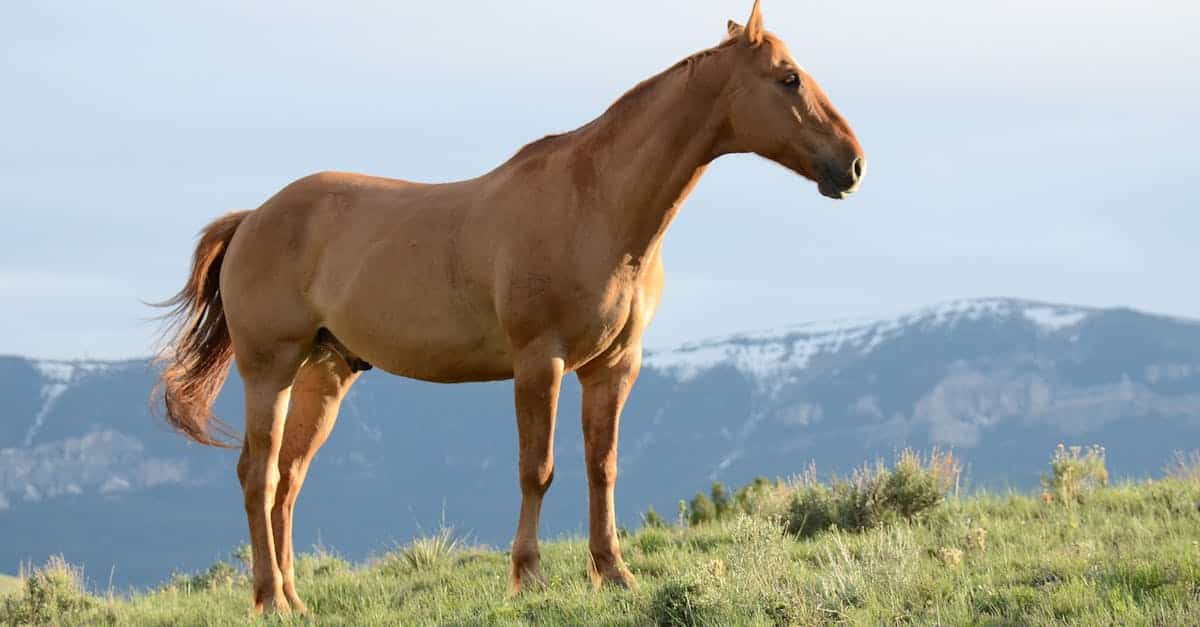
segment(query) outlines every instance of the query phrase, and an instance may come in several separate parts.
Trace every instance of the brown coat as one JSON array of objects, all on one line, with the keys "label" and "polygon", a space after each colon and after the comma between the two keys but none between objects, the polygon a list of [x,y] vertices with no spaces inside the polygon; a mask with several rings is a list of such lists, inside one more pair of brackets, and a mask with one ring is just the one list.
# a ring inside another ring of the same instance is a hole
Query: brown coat
[{"label": "brown coat", "polygon": [[731,22],[723,44],[695,55],[633,88],[596,120],[572,132],[535,141],[498,168],[473,180],[434,185],[345,173],[320,173],[293,182],[253,212],[234,213],[210,225],[199,244],[191,280],[174,302],[180,325],[179,338],[164,354],[163,387],[169,418],[181,431],[202,442],[215,443],[207,428],[212,400],[234,355],[246,388],[246,427],[238,473],[243,484],[254,556],[256,606],[261,609],[303,609],[293,585],[291,527],[294,504],[310,460],[332,427],[341,400],[365,361],[396,375],[444,383],[514,378],[520,453],[521,513],[513,546],[512,589],[542,580],[536,540],[541,500],[553,477],[553,433],[561,376],[576,371],[584,388],[583,422],[590,495],[590,570],[596,583],[633,584],[616,541],[613,501],[619,414],[641,365],[641,338],[660,300],[663,283],[661,248],[666,229],[710,162],[725,153],[756,152],[816,182],[822,194],[840,199],[858,187],[865,159],[851,129],[778,39],[763,30],[757,3],[746,28]]}]

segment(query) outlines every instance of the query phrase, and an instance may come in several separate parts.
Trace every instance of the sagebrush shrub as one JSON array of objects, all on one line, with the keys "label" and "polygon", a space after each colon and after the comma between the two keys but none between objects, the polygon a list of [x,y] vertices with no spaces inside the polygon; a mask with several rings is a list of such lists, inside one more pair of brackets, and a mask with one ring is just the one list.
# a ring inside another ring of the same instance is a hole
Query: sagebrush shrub
[{"label": "sagebrush shrub", "polygon": [[637,534],[634,538],[635,545],[644,553],[648,555],[662,551],[668,548],[672,545],[672,540],[661,528],[655,527],[649,527]]},{"label": "sagebrush shrub", "polygon": [[958,466],[951,455],[934,451],[927,460],[910,450],[905,450],[900,455],[893,468],[884,481],[883,493],[889,507],[902,517],[908,519],[938,504],[944,496],[956,483],[959,472]]},{"label": "sagebrush shrub", "polygon": [[189,593],[231,587],[242,579],[238,569],[226,561],[218,561],[204,570],[194,574],[178,573],[173,574],[166,585],[167,590]]},{"label": "sagebrush shrub", "polygon": [[949,491],[957,487],[961,467],[954,455],[935,450],[925,457],[909,449],[899,452],[891,469],[880,461],[873,465],[864,465],[845,478],[835,477],[827,483],[818,480],[814,465],[788,482],[771,481],[761,477],[735,491],[732,497],[722,483],[714,482],[708,495],[698,492],[690,502],[680,502],[680,517],[693,526],[728,519],[737,514],[747,514],[761,518],[781,520],[791,534],[807,537],[831,527],[849,530],[860,530],[880,526],[896,519],[913,519],[938,505]]},{"label": "sagebrush shrub", "polygon": [[733,499],[723,483],[718,480],[711,485],[710,493],[719,519],[731,513],[733,509]]},{"label": "sagebrush shrub", "polygon": [[231,550],[229,561],[219,561],[196,573],[173,573],[162,589],[166,591],[190,593],[221,588],[229,588],[249,582],[252,569],[252,553],[249,544],[243,544]]},{"label": "sagebrush shrub", "polygon": [[666,522],[656,511],[653,507],[649,507],[643,517],[643,526],[650,528],[663,528],[668,526]]},{"label": "sagebrush shrub", "polygon": [[785,521],[786,528],[789,533],[803,537],[809,537],[837,525],[843,518],[840,504],[831,488],[822,484],[815,484],[798,488],[792,499]]},{"label": "sagebrush shrub", "polygon": [[654,593],[650,601],[650,613],[656,625],[665,626],[693,626],[705,623],[704,618],[708,605],[699,583],[692,581],[667,583]]},{"label": "sagebrush shrub", "polygon": [[880,526],[899,519],[910,520],[921,516],[942,502],[947,492],[957,484],[960,465],[952,454],[934,451],[925,457],[910,450],[900,452],[891,470],[881,462],[856,469],[848,478],[835,477],[827,484],[817,481],[813,469],[795,482],[794,493],[785,520],[786,530],[801,537],[808,537],[831,527],[852,531],[859,531]]},{"label": "sagebrush shrub", "polygon": [[302,580],[317,577],[324,577],[348,572],[352,569],[350,563],[323,545],[316,545],[312,552],[298,555],[294,565],[296,577]]},{"label": "sagebrush shrub", "polygon": [[1042,488],[1054,497],[1054,501],[1069,506],[1082,501],[1091,490],[1108,485],[1108,474],[1104,447],[1097,445],[1087,447],[1075,446],[1067,447],[1060,443],[1056,448],[1051,458],[1051,472],[1042,476]]},{"label": "sagebrush shrub", "polygon": [[709,496],[698,492],[687,505],[686,516],[689,523],[693,525],[708,523],[726,519],[737,513],[759,513],[752,511],[756,506],[750,501],[757,498],[764,486],[769,485],[765,478],[759,477],[752,483],[740,488],[731,495],[723,483],[718,480],[711,485]]},{"label": "sagebrush shrub", "polygon": [[731,494],[724,484],[718,481],[712,484],[709,494],[697,493],[692,500],[682,505],[682,513],[687,522],[692,525],[702,524],[730,519],[739,514],[748,514],[765,518],[778,518],[784,515],[788,507],[792,491],[791,486],[782,481],[770,481],[764,477],[758,477],[752,482],[738,489]]},{"label": "sagebrush shrub", "polygon": [[783,517],[789,506],[792,492],[791,487],[785,482],[780,480],[770,481],[763,477],[757,477],[753,482],[736,490],[734,498],[734,508],[743,513],[769,519]]},{"label": "sagebrush shrub", "polygon": [[21,587],[20,592],[4,597],[0,606],[0,624],[17,625],[59,623],[68,622],[71,615],[90,610],[97,601],[86,592],[82,570],[70,564],[61,556],[51,556],[43,567],[26,569],[23,565],[20,573]]},{"label": "sagebrush shrub", "polygon": [[718,511],[712,500],[706,495],[702,493],[697,493],[690,502],[687,509],[687,515],[689,524],[694,526],[715,521],[718,516]]}]

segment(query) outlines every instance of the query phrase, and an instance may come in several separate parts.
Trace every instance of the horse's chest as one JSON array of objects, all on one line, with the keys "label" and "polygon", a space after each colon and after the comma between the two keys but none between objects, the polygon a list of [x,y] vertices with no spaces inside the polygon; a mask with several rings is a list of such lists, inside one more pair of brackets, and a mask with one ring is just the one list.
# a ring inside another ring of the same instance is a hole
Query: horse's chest
[{"label": "horse's chest", "polygon": [[531,274],[514,279],[510,288],[508,330],[518,345],[522,340],[551,335],[563,346],[569,363],[583,363],[606,349],[632,325],[636,325],[641,289],[634,276],[620,274],[600,280],[588,281],[575,277],[555,277],[547,275]]}]

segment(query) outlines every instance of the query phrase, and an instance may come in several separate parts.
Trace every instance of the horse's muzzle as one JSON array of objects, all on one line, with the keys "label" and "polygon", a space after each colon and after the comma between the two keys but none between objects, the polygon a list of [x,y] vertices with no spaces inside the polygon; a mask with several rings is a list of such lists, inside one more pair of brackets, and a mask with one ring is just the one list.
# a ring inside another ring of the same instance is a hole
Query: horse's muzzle
[{"label": "horse's muzzle", "polygon": [[866,171],[866,159],[860,156],[854,158],[848,167],[840,164],[826,163],[821,169],[821,175],[818,185],[819,192],[826,197],[838,200],[844,199],[857,190]]}]

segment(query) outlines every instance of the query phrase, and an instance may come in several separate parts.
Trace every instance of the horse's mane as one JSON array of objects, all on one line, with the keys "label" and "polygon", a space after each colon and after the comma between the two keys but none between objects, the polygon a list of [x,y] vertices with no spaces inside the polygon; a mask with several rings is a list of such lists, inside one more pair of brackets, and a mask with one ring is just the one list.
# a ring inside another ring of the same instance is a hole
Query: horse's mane
[{"label": "horse's mane", "polygon": [[563,133],[547,135],[520,148],[507,163],[512,163],[542,155],[559,147],[566,141],[603,120],[620,117],[633,110],[650,94],[658,89],[672,77],[683,71],[687,72],[689,78],[701,61],[732,47],[738,42],[738,38],[729,38],[714,47],[700,51],[682,59],[662,72],[640,82],[612,103],[600,116],[588,123],[574,130]]}]

